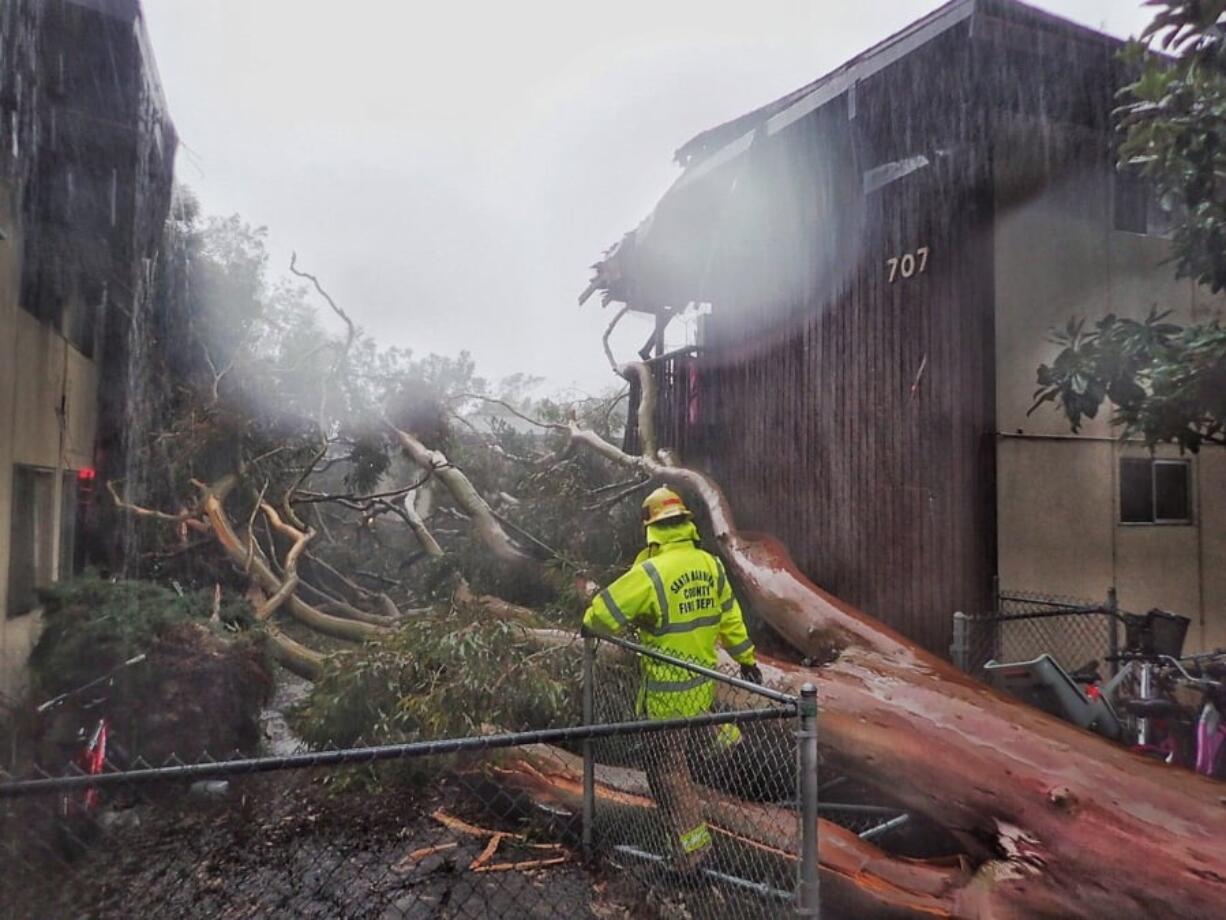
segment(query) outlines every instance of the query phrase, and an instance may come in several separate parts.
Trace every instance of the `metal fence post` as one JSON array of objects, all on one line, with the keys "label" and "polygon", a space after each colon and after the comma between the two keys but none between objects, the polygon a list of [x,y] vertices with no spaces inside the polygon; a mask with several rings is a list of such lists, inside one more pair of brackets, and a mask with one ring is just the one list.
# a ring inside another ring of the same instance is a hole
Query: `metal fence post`
[{"label": "metal fence post", "polygon": [[813,683],[805,683],[801,689],[798,709],[800,727],[796,734],[798,758],[798,781],[801,811],[801,847],[796,904],[796,915],[804,917],[820,917],[818,833],[818,766],[817,691]]},{"label": "metal fence post", "polygon": [[961,611],[956,611],[953,615],[953,637],[950,649],[952,662],[962,671],[969,672],[970,668],[969,659],[969,620],[967,614]]},{"label": "metal fence post", "polygon": [[[589,739],[582,741],[583,769],[582,822],[582,848],[585,859],[590,861],[593,857],[593,834],[595,795],[594,762],[592,754],[592,741]],[[582,688],[582,718],[584,726],[591,726],[594,721],[594,667],[596,640],[590,636],[584,638]]]},{"label": "metal fence post", "polygon": [[1108,642],[1109,658],[1114,659],[1109,662],[1109,669],[1112,676],[1119,672],[1119,663],[1115,659],[1119,652],[1118,624],[1117,619],[1119,608],[1117,591],[1114,585],[1108,588],[1106,608],[1108,613]]}]

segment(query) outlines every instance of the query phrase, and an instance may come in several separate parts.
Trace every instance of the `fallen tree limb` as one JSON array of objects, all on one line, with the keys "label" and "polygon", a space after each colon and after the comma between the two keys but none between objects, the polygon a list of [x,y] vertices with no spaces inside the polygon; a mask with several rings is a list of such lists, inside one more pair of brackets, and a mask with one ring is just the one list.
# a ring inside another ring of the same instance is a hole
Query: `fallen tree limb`
[{"label": "fallen tree limb", "polygon": [[[819,856],[824,908],[830,916],[887,918],[982,917],[974,894],[967,886],[971,876],[960,869],[892,857],[838,825],[819,819]],[[582,759],[549,745],[534,745],[510,750],[498,758],[492,770],[500,782],[552,810],[564,810],[576,816],[582,809]],[[704,816],[717,833],[787,863],[794,863],[800,854],[796,813],[781,808],[739,801],[708,790],[703,795]],[[597,815],[603,825],[641,823],[641,813],[657,809],[644,775],[637,770],[596,766]]]},{"label": "fallen tree limb", "polygon": [[1217,918],[1226,897],[1226,797],[1220,784],[1188,772],[1155,763],[987,688],[857,609],[824,592],[801,574],[780,542],[766,536],[737,532],[729,505],[718,486],[704,475],[645,457],[633,457],[573,424],[568,450],[582,448],[691,492],[706,506],[719,549],[747,605],[804,657],[830,662],[819,668],[765,661],[768,678],[795,691],[805,681],[817,682],[822,705],[821,744],[830,761],[953,831],[982,839],[1006,857],[980,883],[1000,909],[1027,916],[1136,918],[1177,914],[1184,918]]},{"label": "fallen tree limb", "polygon": [[378,595],[378,600],[384,611],[384,616],[394,624],[399,622],[403,618],[403,613],[389,594],[383,592]]},{"label": "fallen tree limb", "polygon": [[[265,590],[258,590],[258,596],[250,597],[256,618],[261,621],[277,660],[294,673],[310,680],[317,679],[322,670],[323,656],[285,635],[269,619],[290,597],[297,584],[296,563],[310,537],[302,533],[302,539],[296,541],[287,558],[290,576],[283,582],[274,575],[261,558],[261,564],[268,577],[263,581]],[[120,497],[112,482],[108,482],[108,489],[117,506],[137,516],[168,522],[221,539],[210,519],[200,520],[197,511],[185,511],[172,515],[133,504]],[[233,538],[228,547],[223,543],[232,562],[242,571],[248,571],[255,554],[254,544],[243,545],[231,529],[229,536]],[[212,486],[203,488],[204,495],[219,501],[233,488],[237,478],[227,477]]]},{"label": "fallen tree limb", "polygon": [[445,553],[426,525],[422,517],[417,511],[414,497],[411,493],[406,495],[401,503],[392,505],[393,510],[400,515],[415,535],[422,550],[426,555],[435,558],[441,558]]},{"label": "fallen tree limb", "polygon": [[457,582],[452,594],[452,603],[461,606],[474,606],[482,608],[490,618],[521,623],[528,626],[538,626],[541,622],[540,616],[533,610],[490,595],[476,595],[466,580],[461,578]]},{"label": "fallen tree limb", "polygon": [[[299,531],[283,523],[273,508],[265,502],[261,501],[258,508],[263,511],[271,526],[289,536],[293,541],[282,565],[283,577],[281,583],[267,601],[259,606],[254,613],[259,621],[267,621],[278,608],[293,595],[299,584],[298,561],[315,535],[314,530]],[[249,541],[246,566],[248,570],[254,559],[254,541]]]},{"label": "fallen tree limb", "polygon": [[375,597],[374,592],[369,591],[346,576],[325,560],[312,553],[306,553],[307,557],[311,563],[326,572],[361,601],[369,601]]},{"label": "fallen tree limb", "polygon": [[[294,674],[314,682],[321,676],[324,660],[323,655],[287,636],[274,623],[266,621],[263,628],[276,660]],[[256,585],[252,584],[247,591],[247,599],[258,617],[260,609],[268,604],[267,595]]]},{"label": "fallen tree limb", "polygon": [[[375,614],[362,610],[343,600],[332,598],[316,606],[323,612],[343,618],[357,621],[380,627],[389,628],[395,626],[395,621],[392,617],[382,614]],[[304,581],[301,587],[309,587]]]},{"label": "fallen tree limb", "polygon": [[298,586],[299,590],[316,598],[315,605],[322,612],[343,618],[355,620],[377,626],[391,627],[395,623],[390,617],[366,612],[340,599],[305,580],[300,580]]},{"label": "fallen tree limb", "polygon": [[452,465],[441,452],[431,450],[410,434],[399,429],[387,421],[388,426],[406,453],[418,466],[433,472],[435,478],[447,488],[455,501],[471,520],[481,541],[502,561],[514,564],[532,563],[531,558],[522,552],[509,537],[485,500],[462,472]]},{"label": "fallen tree limb", "polygon": [[[237,476],[232,474],[211,485],[197,483],[202,495],[201,507],[220,545],[234,564],[242,571],[248,568],[248,547],[235,532],[223,505],[224,499],[237,483]],[[361,642],[384,634],[386,630],[382,627],[328,615],[302,600],[295,594],[290,594],[285,600],[284,607],[292,616],[310,628],[327,635],[351,641]],[[251,555],[249,573],[265,592],[275,595],[282,585],[281,579],[275,575],[261,551]],[[296,533],[301,532],[282,521],[280,526]]]}]

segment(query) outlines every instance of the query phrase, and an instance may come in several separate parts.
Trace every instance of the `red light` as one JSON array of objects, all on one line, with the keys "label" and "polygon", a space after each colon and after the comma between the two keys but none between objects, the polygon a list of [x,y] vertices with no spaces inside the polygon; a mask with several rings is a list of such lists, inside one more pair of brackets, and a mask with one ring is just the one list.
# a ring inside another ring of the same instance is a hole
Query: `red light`
[{"label": "red light", "polygon": [[96,471],[94,468],[86,467],[77,471],[77,478],[80,483],[92,483],[96,478]]}]

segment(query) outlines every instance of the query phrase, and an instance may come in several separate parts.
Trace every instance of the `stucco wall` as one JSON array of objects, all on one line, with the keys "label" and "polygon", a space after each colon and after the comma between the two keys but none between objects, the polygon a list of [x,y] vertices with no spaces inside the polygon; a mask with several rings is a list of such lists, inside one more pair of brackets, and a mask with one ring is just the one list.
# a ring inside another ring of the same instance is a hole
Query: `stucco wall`
[{"label": "stucco wall", "polygon": [[1198,492],[1202,496],[1200,526],[1201,589],[1203,618],[1203,647],[1207,649],[1226,648],[1226,449],[1203,451],[1198,464]]},{"label": "stucco wall", "polygon": [[[1005,588],[1097,599],[1114,583],[1124,609],[1143,611],[1157,606],[1193,617],[1188,649],[1226,645],[1226,451],[1214,448],[1193,459],[1193,523],[1188,525],[1124,525],[1119,523],[1117,471],[1121,454],[1148,455],[1143,446],[1119,444],[1106,411],[1074,435],[1062,413],[1046,405],[1029,416],[1039,363],[1052,361],[1059,348],[1048,341],[1048,331],[1079,315],[1092,322],[1108,312],[1140,318],[1155,305],[1175,311],[1175,321],[1199,320],[1223,308],[1223,299],[1210,297],[1188,281],[1177,281],[1169,262],[1169,243],[1162,238],[1117,232],[1112,227],[1111,185],[1105,173],[1086,167],[1031,195],[997,194],[1009,204],[999,207],[995,242],[999,576]],[[1158,454],[1178,456],[1177,450],[1165,447]]]},{"label": "stucco wall", "polygon": [[1086,598],[1104,598],[1113,578],[1112,533],[1113,478],[1111,472],[1112,445],[1105,441],[1075,441],[1071,439],[1036,439],[1000,438],[997,445],[999,557],[998,568],[1001,585],[1007,589],[1041,591],[1048,594]]},{"label": "stucco wall", "polygon": [[[1154,305],[1173,310],[1175,321],[1186,322],[1222,308],[1226,300],[1210,297],[1188,280],[1175,280],[1168,240],[1113,231],[1110,182],[1096,170],[1088,168],[1064,176],[1057,184],[998,210],[995,245],[997,378],[996,398],[998,431],[1065,436],[1072,434],[1063,415],[1047,406],[1027,416],[1036,386],[1036,369],[1042,362],[1050,362],[1059,349],[1047,339],[1050,329],[1063,328],[1071,317],[1085,317],[1088,326],[1108,312],[1142,319]],[[1107,412],[1081,426],[1082,436],[1114,437]]]},{"label": "stucco wall", "polygon": [[[11,423],[12,462],[48,468],[64,467],[74,469],[90,465],[96,423],[97,375],[95,366],[54,330],[19,308],[8,333],[15,339],[16,397]],[[59,410],[62,397],[64,408],[62,455]]]},{"label": "stucco wall", "polygon": [[[52,469],[77,469],[90,465],[95,434],[98,380],[95,365],[70,345],[58,332],[19,307],[19,271],[22,241],[19,223],[13,213],[9,186],[0,181],[0,223],[8,239],[0,242],[0,694],[11,697],[23,688],[24,662],[38,634],[39,618],[34,614],[7,618],[13,466],[22,464]],[[61,403],[64,421],[62,435],[60,421]]]}]

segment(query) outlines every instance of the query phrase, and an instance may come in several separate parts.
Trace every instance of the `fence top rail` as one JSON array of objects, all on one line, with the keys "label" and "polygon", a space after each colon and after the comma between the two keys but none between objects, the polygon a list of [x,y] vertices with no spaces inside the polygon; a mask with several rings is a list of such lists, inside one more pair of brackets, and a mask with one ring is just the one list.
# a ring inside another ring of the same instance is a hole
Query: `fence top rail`
[{"label": "fence top rail", "polygon": [[560,742],[587,740],[624,735],[646,734],[727,724],[738,724],[787,718],[796,715],[795,702],[789,699],[789,706],[706,713],[690,717],[659,720],[642,720],[397,744],[308,752],[283,756],[250,758],[144,768],[133,770],[29,779],[0,783],[0,800],[63,790],[190,779],[194,780],[286,770],[369,763]]},{"label": "fence top rail", "polygon": [[679,667],[688,671],[737,688],[772,701],[793,707],[797,706],[797,696],[757,684],[742,678],[731,676],[720,671],[677,658],[622,638],[601,633],[590,637],[599,642],[607,642],[627,650],[633,653]]},{"label": "fence top rail", "polygon": [[971,615],[967,618],[976,621],[1002,622],[1074,616],[1082,616],[1097,615],[1120,619],[1122,615],[1101,605],[1082,607],[1064,607],[1049,610],[999,613],[993,612]]},{"label": "fence top rail", "polygon": [[1060,608],[1071,610],[1105,610],[1112,609],[1110,601],[1105,601],[1071,598],[1066,598],[1015,592],[1000,591],[997,596],[998,601],[1037,606]]}]

